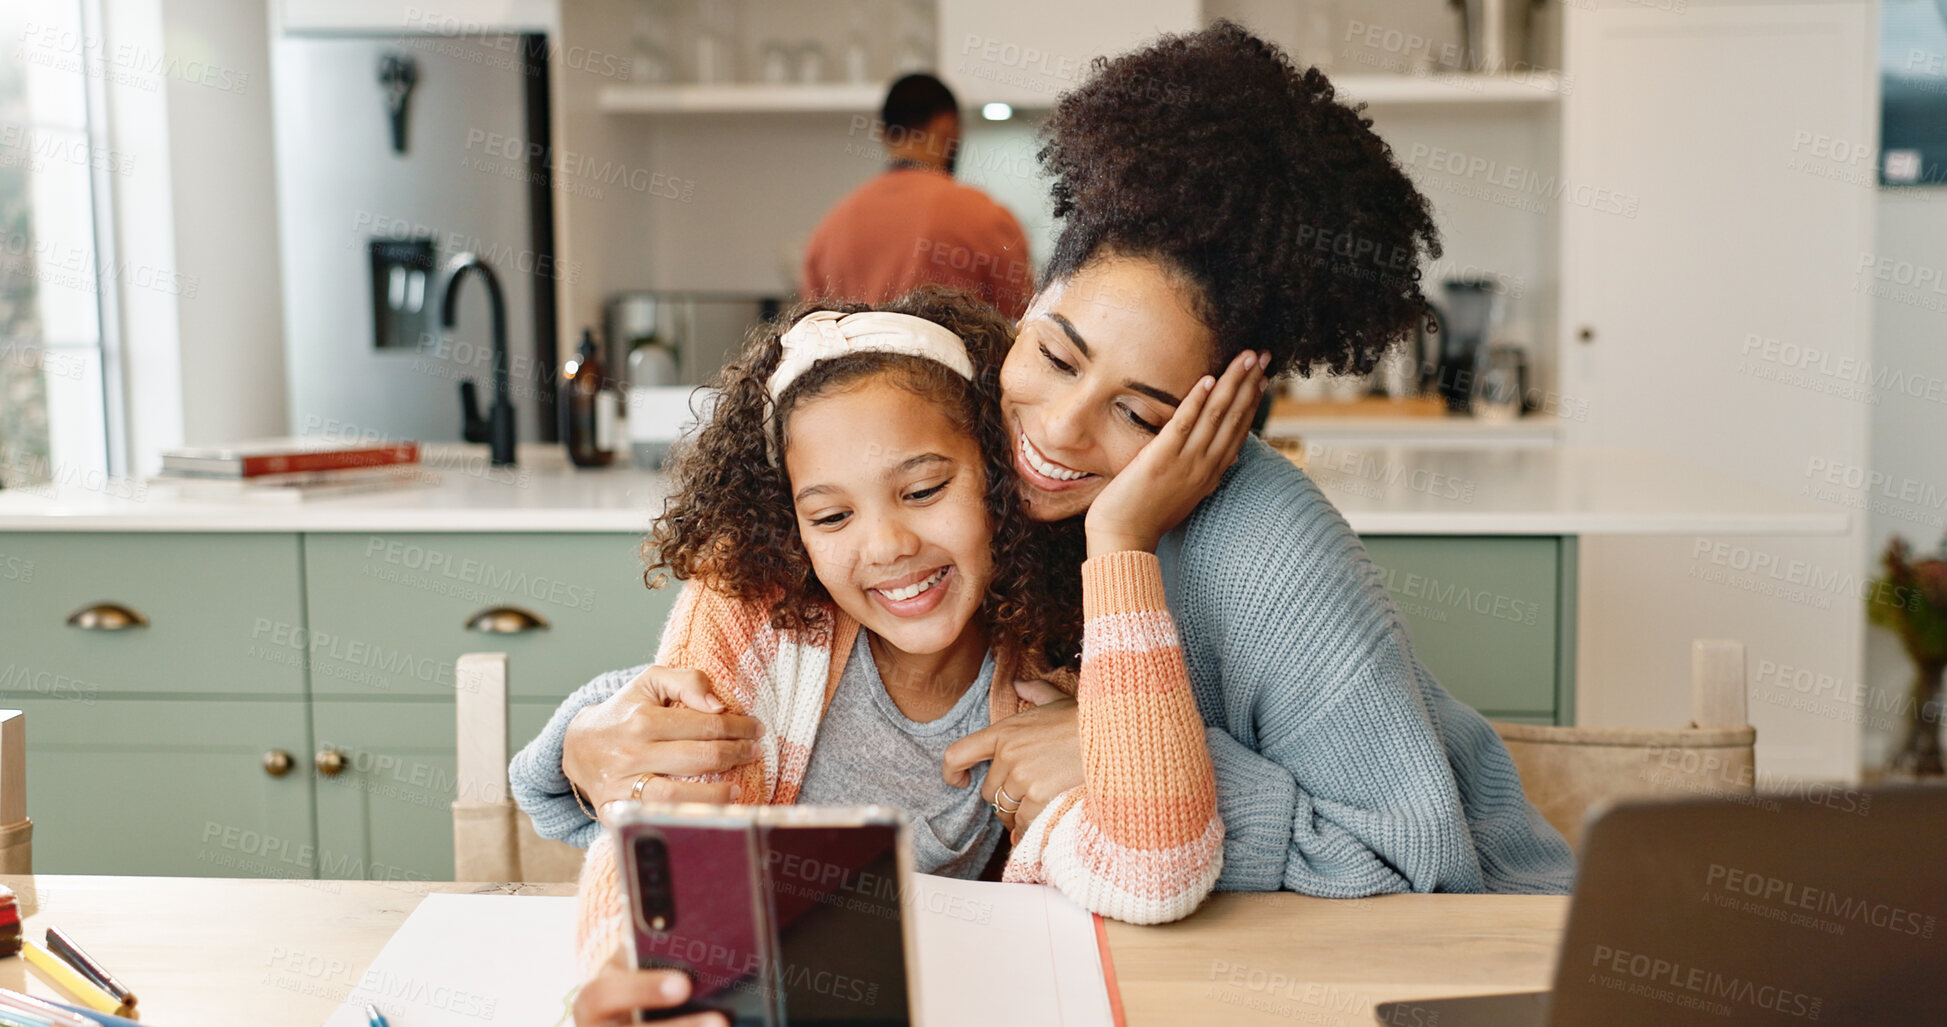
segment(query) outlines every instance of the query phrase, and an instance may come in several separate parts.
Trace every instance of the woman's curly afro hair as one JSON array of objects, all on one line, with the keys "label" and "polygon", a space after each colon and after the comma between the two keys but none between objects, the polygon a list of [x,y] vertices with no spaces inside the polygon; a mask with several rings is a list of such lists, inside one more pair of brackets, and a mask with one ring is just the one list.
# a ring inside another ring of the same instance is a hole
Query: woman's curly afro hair
[{"label": "woman's curly afro hair", "polygon": [[1226,19],[1201,31],[1170,37],[1114,59],[1097,58],[1089,80],[1063,96],[1042,130],[1041,164],[1053,177],[1054,215],[1064,223],[1046,274],[1050,281],[1068,277],[1102,255],[1154,258],[1196,286],[1192,307],[1218,340],[1219,367],[1243,349],[1270,351],[1272,375],[1288,370],[1363,373],[1426,315],[1418,265],[1442,252],[1429,207],[1358,108],[1339,103],[1328,79],[1315,68],[1299,70],[1281,50]]},{"label": "woman's curly afro hair", "polygon": [[[715,383],[720,391],[709,420],[693,439],[678,450],[670,466],[671,492],[644,545],[645,579],[656,588],[663,567],[679,579],[696,579],[736,599],[768,607],[775,629],[816,632],[826,629],[831,596],[818,579],[800,535],[786,472],[769,459],[773,443],[784,452],[792,410],[811,399],[856,387],[869,379],[883,379],[933,401],[977,441],[984,465],[985,506],[992,532],[993,572],[979,609],[998,650],[1027,662],[1024,670],[1057,668],[1073,664],[1080,640],[1080,534],[1075,525],[1040,525],[1026,517],[1014,477],[1012,439],[1001,418],[999,368],[1014,335],[1012,322],[970,293],[931,286],[888,305],[808,301],[753,329],[741,356],[723,369]],[[816,362],[776,399],[774,415],[786,438],[773,439],[767,381],[781,358],[781,336],[801,317],[816,310],[887,310],[917,316],[944,326],[963,340],[976,373],[972,382],[928,359],[893,354],[855,353]]]}]

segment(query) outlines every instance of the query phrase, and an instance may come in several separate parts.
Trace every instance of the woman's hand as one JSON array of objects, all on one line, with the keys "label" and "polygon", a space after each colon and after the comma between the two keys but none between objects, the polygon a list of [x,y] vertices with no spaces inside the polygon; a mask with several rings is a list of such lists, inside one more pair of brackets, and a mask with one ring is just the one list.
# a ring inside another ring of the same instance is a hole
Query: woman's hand
[{"label": "woman's hand", "polygon": [[[611,962],[581,988],[574,999],[573,1010],[576,1027],[617,1027],[634,1024],[636,1012],[677,1008],[688,998],[692,986],[684,973],[673,970],[641,970],[628,965],[624,954],[619,947]],[[729,1027],[722,1014],[710,1012],[657,1021],[671,1027]]]},{"label": "woman's hand", "polygon": [[1102,489],[1085,516],[1088,557],[1129,550],[1152,552],[1164,534],[1183,520],[1214,490],[1241,447],[1263,394],[1269,354],[1247,351],[1236,356],[1218,380],[1206,376],[1193,387],[1162,430],[1138,452],[1137,456]]},{"label": "woman's hand", "polygon": [[1016,714],[957,741],[947,749],[943,763],[943,778],[954,787],[966,787],[970,768],[983,761],[992,760],[982,790],[983,799],[992,804],[1001,789],[1007,792],[1000,818],[1018,843],[1020,834],[1056,796],[1085,782],[1075,699],[1065,697]]},{"label": "woman's hand", "polygon": [[[644,773],[687,776],[727,772],[756,759],[761,755],[756,740],[763,732],[761,722],[752,717],[723,713],[725,707],[712,693],[708,676],[693,670],[652,666],[607,700],[580,710],[570,722],[564,741],[563,772],[598,811],[606,802],[629,798],[637,779]],[[665,776],[649,780],[641,796],[649,801],[724,803],[739,801],[734,783],[677,781]]]}]

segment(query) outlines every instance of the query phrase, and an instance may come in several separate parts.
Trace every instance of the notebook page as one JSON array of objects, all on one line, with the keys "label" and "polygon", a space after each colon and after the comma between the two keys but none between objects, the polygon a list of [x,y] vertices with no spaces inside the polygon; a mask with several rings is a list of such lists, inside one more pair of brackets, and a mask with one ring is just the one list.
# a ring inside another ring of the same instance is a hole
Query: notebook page
[{"label": "notebook page", "polygon": [[[906,908],[916,938],[920,1023],[928,1027],[981,1027],[1002,1022],[1027,1027],[1109,1027],[1113,1024],[1091,916],[1052,888],[917,875]],[[497,1024],[564,1027],[572,1025],[574,898],[564,897],[441,894],[429,894],[393,936],[325,1027],[366,1027],[364,1004],[371,1001],[397,1027],[478,1027]]]}]

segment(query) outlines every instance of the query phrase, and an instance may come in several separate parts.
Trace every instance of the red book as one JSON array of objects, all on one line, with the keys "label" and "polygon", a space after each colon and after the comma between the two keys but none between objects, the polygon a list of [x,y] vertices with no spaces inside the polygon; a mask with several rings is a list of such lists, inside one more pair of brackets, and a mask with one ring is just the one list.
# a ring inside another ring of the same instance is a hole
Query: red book
[{"label": "red book", "polygon": [[415,463],[419,458],[419,444],[409,441],[384,441],[362,442],[322,438],[274,439],[219,447],[174,449],[164,453],[162,470],[165,474],[222,478],[251,478],[265,475],[331,471]]}]

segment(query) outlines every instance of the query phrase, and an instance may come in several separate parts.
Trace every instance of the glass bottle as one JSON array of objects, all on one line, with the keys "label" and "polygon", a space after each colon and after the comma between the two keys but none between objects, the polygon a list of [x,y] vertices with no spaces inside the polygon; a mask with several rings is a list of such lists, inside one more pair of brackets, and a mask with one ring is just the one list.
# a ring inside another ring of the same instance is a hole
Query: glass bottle
[{"label": "glass bottle", "polygon": [[597,354],[598,347],[591,330],[584,329],[577,357],[565,363],[561,377],[562,395],[560,405],[564,421],[562,434],[571,462],[578,467],[602,467],[612,462],[617,447],[619,403]]}]

